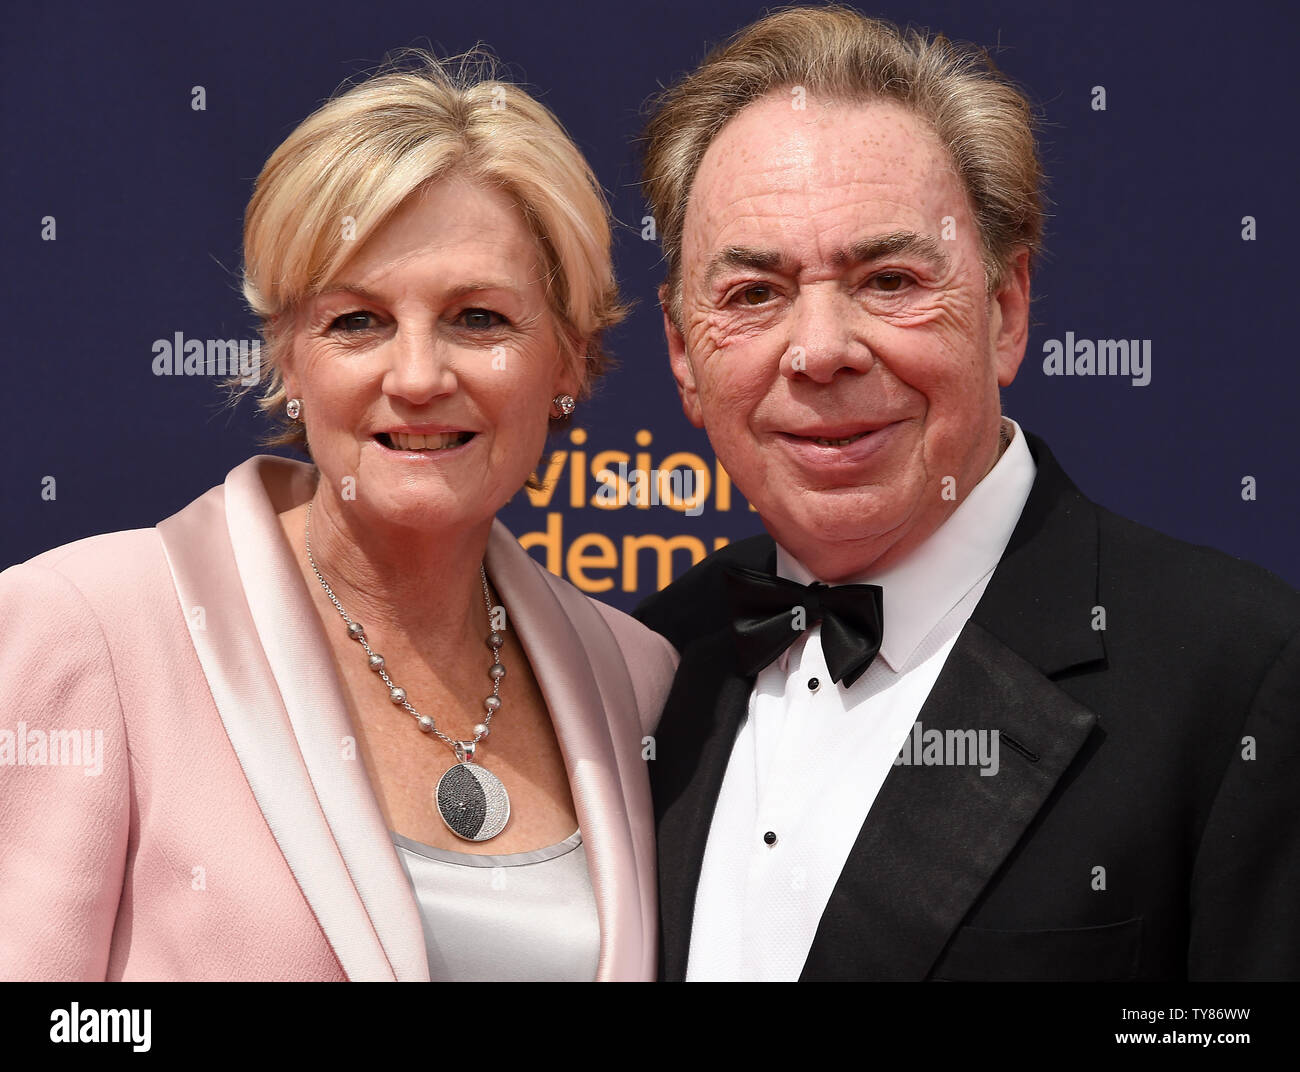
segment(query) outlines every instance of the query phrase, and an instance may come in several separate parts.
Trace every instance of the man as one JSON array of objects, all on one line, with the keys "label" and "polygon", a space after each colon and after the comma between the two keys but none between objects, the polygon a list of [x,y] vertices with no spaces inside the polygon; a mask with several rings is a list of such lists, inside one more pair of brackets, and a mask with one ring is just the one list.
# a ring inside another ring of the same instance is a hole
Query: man
[{"label": "man", "polygon": [[1300,596],[1263,570],[1149,531],[1093,505],[1072,484],[1043,443],[1000,414],[999,387],[1012,383],[1026,348],[1031,268],[1041,240],[1040,175],[1028,104],[986,61],[841,8],[786,9],[747,28],[662,98],[647,132],[646,183],[669,265],[661,296],[671,362],[684,405],[771,534],[722,549],[641,607],[639,617],[673,641],[683,659],[659,728],[653,773],[659,846],[664,979],[985,979],[1272,978],[1300,976],[1300,782],[1288,766],[1300,757]]}]

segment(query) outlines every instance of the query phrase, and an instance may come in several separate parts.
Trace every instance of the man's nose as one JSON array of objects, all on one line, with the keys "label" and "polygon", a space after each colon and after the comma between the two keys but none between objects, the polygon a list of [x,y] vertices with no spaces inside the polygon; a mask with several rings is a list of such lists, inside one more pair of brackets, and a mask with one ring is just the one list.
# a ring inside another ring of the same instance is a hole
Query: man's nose
[{"label": "man's nose", "polygon": [[384,379],[383,388],[388,395],[402,398],[414,405],[421,405],[437,397],[454,393],[458,386],[450,345],[435,332],[399,329],[390,345],[390,364]]},{"label": "man's nose", "polygon": [[865,314],[851,296],[833,284],[804,287],[796,297],[790,323],[790,332],[786,350],[781,359],[781,372],[789,378],[805,377],[818,383],[828,383],[843,371],[866,373],[874,363],[874,354],[863,337],[861,321]]}]

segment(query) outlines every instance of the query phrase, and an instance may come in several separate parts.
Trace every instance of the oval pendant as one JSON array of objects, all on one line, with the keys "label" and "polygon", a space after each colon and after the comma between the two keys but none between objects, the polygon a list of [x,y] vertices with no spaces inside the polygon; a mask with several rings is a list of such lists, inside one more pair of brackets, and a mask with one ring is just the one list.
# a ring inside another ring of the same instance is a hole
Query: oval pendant
[{"label": "oval pendant", "polygon": [[475,764],[462,762],[451,767],[441,776],[434,793],[437,810],[448,828],[460,838],[471,841],[485,841],[499,834],[505,826],[510,814],[509,799],[503,783],[494,774]]}]

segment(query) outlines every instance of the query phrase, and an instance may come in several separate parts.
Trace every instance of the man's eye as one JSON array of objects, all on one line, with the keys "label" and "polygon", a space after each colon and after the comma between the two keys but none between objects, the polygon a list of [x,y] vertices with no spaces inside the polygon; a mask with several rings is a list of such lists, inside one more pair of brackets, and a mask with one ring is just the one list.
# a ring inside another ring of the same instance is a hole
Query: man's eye
[{"label": "man's eye", "polygon": [[463,325],[473,330],[485,330],[499,326],[507,322],[504,316],[491,310],[480,308],[471,308],[463,311],[458,318]]},{"label": "man's eye", "polygon": [[330,330],[338,330],[347,333],[355,333],[368,330],[375,326],[373,314],[362,311],[354,311],[339,316],[331,322]]},{"label": "man's eye", "polygon": [[763,304],[771,300],[772,296],[772,287],[762,284],[758,284],[747,287],[737,295],[741,303],[745,305],[755,306]]},{"label": "man's eye", "polygon": [[906,277],[900,273],[892,272],[885,272],[872,277],[871,282],[875,284],[877,289],[887,292],[898,292],[906,283]]}]

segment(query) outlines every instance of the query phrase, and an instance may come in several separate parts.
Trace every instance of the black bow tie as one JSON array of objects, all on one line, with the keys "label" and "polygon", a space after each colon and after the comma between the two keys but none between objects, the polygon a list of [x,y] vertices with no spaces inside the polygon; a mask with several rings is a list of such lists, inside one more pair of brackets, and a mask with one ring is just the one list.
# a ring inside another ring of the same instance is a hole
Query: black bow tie
[{"label": "black bow tie", "polygon": [[883,632],[882,587],[875,585],[857,584],[830,586],[817,582],[807,585],[740,567],[729,567],[725,573],[732,613],[732,626],[743,671],[752,676],[776,659],[808,628],[820,620],[822,624],[821,641],[832,680],[850,687],[865,670],[879,651]]}]

